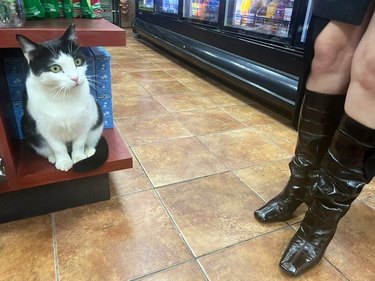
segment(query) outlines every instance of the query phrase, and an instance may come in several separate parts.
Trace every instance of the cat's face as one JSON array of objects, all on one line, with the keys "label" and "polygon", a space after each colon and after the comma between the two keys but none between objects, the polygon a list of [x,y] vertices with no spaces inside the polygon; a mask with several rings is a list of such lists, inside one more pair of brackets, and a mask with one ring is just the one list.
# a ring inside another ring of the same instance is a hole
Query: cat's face
[{"label": "cat's face", "polygon": [[35,43],[21,35],[17,35],[17,39],[29,64],[31,70],[34,75],[38,77],[38,81],[42,84],[51,88],[52,92],[60,92],[65,93],[87,82],[86,73],[87,67],[84,55],[80,52],[76,36],[74,25],[71,25],[66,31],[62,37],[57,39],[40,44]]}]

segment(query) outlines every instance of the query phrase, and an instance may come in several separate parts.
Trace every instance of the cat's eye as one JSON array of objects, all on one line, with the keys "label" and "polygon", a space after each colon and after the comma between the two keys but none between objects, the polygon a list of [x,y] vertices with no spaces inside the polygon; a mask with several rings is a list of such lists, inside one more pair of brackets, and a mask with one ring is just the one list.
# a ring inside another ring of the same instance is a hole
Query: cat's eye
[{"label": "cat's eye", "polygon": [[62,70],[60,66],[55,64],[53,66],[52,64],[49,68],[50,71],[54,73],[57,73],[61,71]]},{"label": "cat's eye", "polygon": [[81,66],[83,64],[83,60],[81,58],[77,57],[77,59],[76,57],[74,61],[76,66]]}]

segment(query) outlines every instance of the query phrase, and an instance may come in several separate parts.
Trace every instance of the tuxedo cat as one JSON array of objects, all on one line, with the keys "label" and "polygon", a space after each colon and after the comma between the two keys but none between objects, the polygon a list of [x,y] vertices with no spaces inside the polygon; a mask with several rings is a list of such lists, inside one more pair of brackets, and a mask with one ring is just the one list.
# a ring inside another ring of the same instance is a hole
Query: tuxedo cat
[{"label": "tuxedo cat", "polygon": [[46,158],[59,170],[66,171],[72,168],[77,171],[83,171],[92,169],[101,165],[106,161],[108,154],[108,147],[105,139],[101,137],[103,130],[103,115],[101,110],[94,98],[90,93],[88,80],[86,76],[87,65],[78,45],[74,23],[68,27],[63,36],[57,39],[38,44],[21,35],[15,35],[28,62],[30,70],[26,79],[26,89],[27,93],[24,98],[24,115],[22,119],[22,129],[25,140],[37,153]]}]

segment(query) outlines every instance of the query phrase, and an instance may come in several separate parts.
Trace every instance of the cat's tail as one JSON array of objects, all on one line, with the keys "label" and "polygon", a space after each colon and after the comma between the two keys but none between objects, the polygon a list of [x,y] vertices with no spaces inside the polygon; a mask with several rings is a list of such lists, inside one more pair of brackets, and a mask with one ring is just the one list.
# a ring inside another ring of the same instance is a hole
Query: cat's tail
[{"label": "cat's tail", "polygon": [[72,169],[76,172],[86,172],[98,168],[104,164],[108,158],[109,151],[108,146],[106,139],[102,136],[101,137],[96,147],[96,152],[90,157],[80,161],[74,164]]}]

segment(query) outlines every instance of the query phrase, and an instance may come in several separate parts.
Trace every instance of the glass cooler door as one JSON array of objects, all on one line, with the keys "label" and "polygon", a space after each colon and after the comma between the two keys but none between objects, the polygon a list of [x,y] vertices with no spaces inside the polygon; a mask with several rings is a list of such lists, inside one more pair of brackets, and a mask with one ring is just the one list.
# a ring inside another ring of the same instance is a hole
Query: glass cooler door
[{"label": "glass cooler door", "polygon": [[249,34],[267,38],[274,37],[280,38],[281,40],[290,39],[290,33],[292,17],[294,6],[294,0],[228,0],[226,3],[224,26],[230,29],[236,29],[241,31],[241,33],[249,33]]},{"label": "glass cooler door", "polygon": [[203,23],[214,24],[218,24],[219,6],[220,0],[184,0],[183,15],[184,19],[189,19],[195,21],[199,21]]},{"label": "glass cooler door", "polygon": [[154,0],[138,0],[138,7],[140,11],[153,12],[154,12]]},{"label": "glass cooler door", "polygon": [[156,0],[156,12],[159,13],[166,14],[172,16],[176,16],[178,15],[179,1],[180,0]]}]

